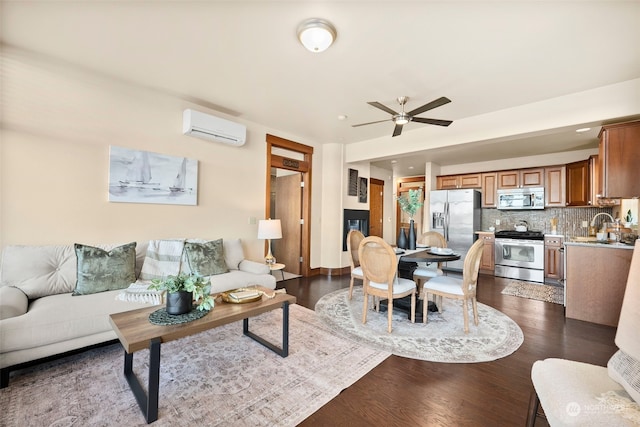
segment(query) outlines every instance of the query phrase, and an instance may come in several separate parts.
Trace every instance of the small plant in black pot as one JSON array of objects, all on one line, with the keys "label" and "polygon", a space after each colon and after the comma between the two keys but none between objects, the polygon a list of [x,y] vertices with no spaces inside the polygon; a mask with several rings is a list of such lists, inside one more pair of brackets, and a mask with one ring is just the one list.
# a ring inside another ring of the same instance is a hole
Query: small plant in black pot
[{"label": "small plant in black pot", "polygon": [[185,314],[192,310],[194,300],[197,304],[197,310],[211,310],[214,306],[214,298],[210,295],[211,285],[208,279],[196,274],[186,274],[182,273],[176,276],[170,275],[163,279],[153,279],[149,288],[156,290],[164,290],[167,292],[166,305],[166,310],[168,314],[175,315]]}]

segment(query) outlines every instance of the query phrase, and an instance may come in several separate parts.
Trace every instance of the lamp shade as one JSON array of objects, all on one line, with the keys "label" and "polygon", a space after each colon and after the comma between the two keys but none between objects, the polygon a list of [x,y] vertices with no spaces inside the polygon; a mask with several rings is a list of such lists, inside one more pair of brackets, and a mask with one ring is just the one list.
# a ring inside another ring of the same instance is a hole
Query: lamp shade
[{"label": "lamp shade", "polygon": [[277,219],[259,220],[258,229],[258,239],[278,239],[282,238],[281,220]]},{"label": "lamp shade", "polygon": [[306,49],[312,52],[317,53],[324,51],[333,43],[337,35],[335,27],[329,22],[325,20],[316,18],[312,18],[305,21],[300,24],[297,31],[298,37],[300,41]]}]

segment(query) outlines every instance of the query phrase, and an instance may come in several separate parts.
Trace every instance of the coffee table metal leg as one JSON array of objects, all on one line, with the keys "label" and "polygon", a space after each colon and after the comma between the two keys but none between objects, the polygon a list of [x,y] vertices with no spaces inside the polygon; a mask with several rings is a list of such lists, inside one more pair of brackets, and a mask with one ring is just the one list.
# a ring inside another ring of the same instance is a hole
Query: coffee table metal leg
[{"label": "coffee table metal leg", "polygon": [[148,380],[148,395],[146,394],[133,370],[133,353],[127,353],[125,350],[124,359],[124,374],[135,397],[139,406],[145,417],[147,423],[151,423],[157,420],[158,416],[159,385],[160,367],[160,354],[161,340],[157,338],[150,341],[149,377]]},{"label": "coffee table metal leg", "polygon": [[249,318],[243,319],[243,334],[253,339],[276,353],[282,357],[288,357],[289,337],[289,302],[285,301],[282,305],[283,315],[283,325],[282,348],[280,348],[261,337],[250,331],[249,330]]}]

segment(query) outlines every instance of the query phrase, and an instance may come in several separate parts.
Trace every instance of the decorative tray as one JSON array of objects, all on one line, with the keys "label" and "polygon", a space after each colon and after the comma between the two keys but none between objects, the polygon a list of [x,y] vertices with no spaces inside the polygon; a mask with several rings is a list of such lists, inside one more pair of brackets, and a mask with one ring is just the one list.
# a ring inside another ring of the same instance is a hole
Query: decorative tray
[{"label": "decorative tray", "polygon": [[255,289],[241,288],[221,293],[221,297],[224,302],[231,303],[240,304],[254,302],[258,301],[262,299],[262,292]]}]

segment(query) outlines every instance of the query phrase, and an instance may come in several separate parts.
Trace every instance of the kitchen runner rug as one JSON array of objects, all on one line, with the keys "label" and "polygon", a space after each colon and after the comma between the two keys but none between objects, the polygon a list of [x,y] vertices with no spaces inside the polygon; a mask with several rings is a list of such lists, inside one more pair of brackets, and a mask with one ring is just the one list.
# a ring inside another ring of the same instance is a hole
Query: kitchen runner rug
[{"label": "kitchen runner rug", "polygon": [[[292,304],[290,311],[289,357],[283,358],[242,334],[242,321],[237,322],[162,345],[161,358],[159,417],[153,426],[295,426],[387,358],[391,354],[335,335],[311,310]],[[114,344],[12,373],[9,387],[0,390],[0,426],[143,426],[147,425],[123,374],[123,351],[120,344]],[[275,343],[282,343],[282,310],[275,310],[250,319],[250,330]],[[134,369],[142,384],[147,384],[148,350],[134,353]]]},{"label": "kitchen runner rug", "polygon": [[564,304],[564,288],[560,286],[549,285],[540,283],[534,283],[514,280],[508,283],[502,293],[502,294],[537,300],[547,302],[558,304]]},{"label": "kitchen runner rug", "polygon": [[348,301],[348,289],[340,290],[327,295],[320,299],[315,307],[316,312],[325,323],[339,334],[367,345],[404,357],[436,362],[457,363],[468,363],[492,361],[509,355],[518,349],[523,342],[524,337],[521,329],[514,321],[501,312],[478,302],[479,325],[475,327],[470,310],[469,334],[465,334],[463,328],[462,302],[444,299],[442,313],[428,312],[428,323],[411,323],[406,313],[394,310],[393,314],[392,333],[387,333],[387,313],[370,309],[367,316],[367,323],[362,325],[363,296],[361,287],[355,287],[352,301]]}]

